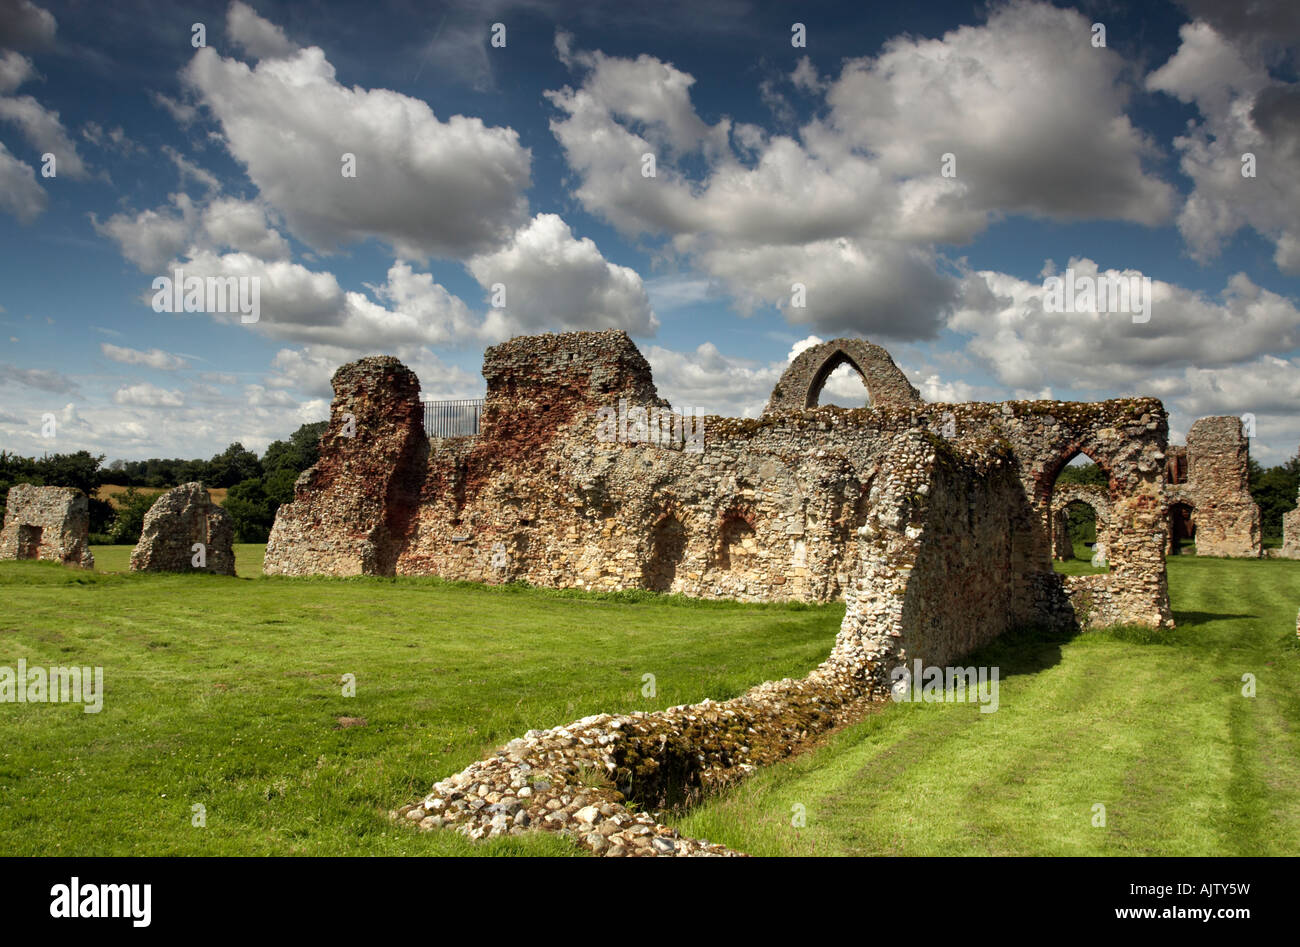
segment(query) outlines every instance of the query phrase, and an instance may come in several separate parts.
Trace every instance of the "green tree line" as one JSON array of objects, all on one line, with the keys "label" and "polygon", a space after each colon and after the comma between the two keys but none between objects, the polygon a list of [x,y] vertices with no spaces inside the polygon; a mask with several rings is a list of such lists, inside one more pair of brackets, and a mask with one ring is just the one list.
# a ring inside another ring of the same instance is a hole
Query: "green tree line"
[{"label": "green tree line", "polygon": [[1282,518],[1284,513],[1297,507],[1297,492],[1300,488],[1300,451],[1296,456],[1282,464],[1265,469],[1252,458],[1249,462],[1249,489],[1260,510],[1262,537],[1267,540],[1278,540],[1282,534]]},{"label": "green tree line", "polygon": [[[294,483],[301,472],[314,465],[319,457],[319,440],[328,425],[323,421],[303,425],[286,440],[273,441],[260,458],[237,441],[209,460],[157,459],[104,463],[105,457],[85,451],[28,458],[0,450],[0,517],[4,513],[9,487],[18,483],[78,487],[90,496],[90,529],[92,542],[133,544],[139,540],[145,515],[157,496],[136,488],[168,488],[196,480],[211,488],[228,488],[223,506],[232,518],[236,542],[266,542],[278,505],[292,500]],[[104,484],[127,485],[128,491],[118,497],[118,507],[94,497],[95,490]]]}]

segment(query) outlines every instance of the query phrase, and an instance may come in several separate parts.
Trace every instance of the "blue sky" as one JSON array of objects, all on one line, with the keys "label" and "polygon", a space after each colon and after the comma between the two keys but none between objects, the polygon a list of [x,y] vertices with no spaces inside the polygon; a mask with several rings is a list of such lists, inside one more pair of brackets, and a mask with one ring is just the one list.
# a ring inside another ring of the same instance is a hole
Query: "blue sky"
[{"label": "blue sky", "polygon": [[[1252,453],[1267,465],[1295,455],[1300,436],[1300,90],[1300,4],[1258,2],[843,4],[665,2],[630,10],[627,4],[491,3],[70,3],[0,0],[0,448],[26,454],[87,449],[115,458],[212,455],[236,439],[255,449],[327,414],[332,370],[363,354],[394,353],[418,372],[426,397],[480,396],[483,348],[517,333],[625,327],[650,359],[660,391],[677,405],[731,416],[757,414],[788,359],[811,340],[858,334],[887,347],[927,400],[1088,399],[1147,393],[1165,399],[1177,439],[1197,416],[1251,413],[1258,419]],[[1079,277],[1113,272],[1152,280],[1151,320],[1136,324],[1127,313],[1046,313],[1043,278],[1070,267]],[[180,266],[188,274],[258,278],[261,318],[252,326],[227,313],[155,313],[150,282]],[[856,378],[837,373],[823,399],[852,404],[865,394]],[[356,177],[341,175],[342,154],[356,155]],[[490,305],[493,285],[506,287],[505,308]],[[805,24],[806,46],[792,45],[793,23]],[[1255,155],[1255,176],[1241,175],[1244,153]],[[42,436],[45,415],[56,415],[56,436]],[[194,47],[193,24],[203,23],[206,47]],[[643,175],[643,154],[655,155],[655,176]],[[793,305],[793,284],[806,287],[805,306]]]}]

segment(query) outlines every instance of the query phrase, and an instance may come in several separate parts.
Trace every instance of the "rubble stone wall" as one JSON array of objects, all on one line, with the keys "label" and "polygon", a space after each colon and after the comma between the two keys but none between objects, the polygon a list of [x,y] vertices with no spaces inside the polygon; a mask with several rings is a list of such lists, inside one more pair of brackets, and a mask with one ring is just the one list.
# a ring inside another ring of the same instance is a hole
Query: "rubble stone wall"
[{"label": "rubble stone wall", "polygon": [[1283,514],[1283,543],[1278,554],[1283,557],[1300,559],[1300,496],[1297,496],[1297,508]]},{"label": "rubble stone wall", "polygon": [[1193,423],[1188,433],[1186,449],[1186,482],[1167,485],[1166,506],[1184,503],[1192,508],[1197,556],[1257,558],[1262,550],[1260,513],[1249,491],[1248,476],[1249,444],[1238,417],[1204,417]]},{"label": "rubble stone wall", "polygon": [[733,699],[680,706],[659,712],[593,716],[545,731],[530,731],[460,772],[435,784],[427,795],[391,813],[422,829],[451,828],[477,839],[540,829],[563,832],[592,853],[609,856],[736,855],[718,844],[684,837],[656,820],[651,811],[687,803],[804,748],[821,733],[859,718],[869,704],[889,694],[891,670],[905,660],[923,655],[928,664],[942,664],[996,637],[1015,608],[1005,574],[1011,553],[1009,508],[1020,490],[1008,449],[995,449],[989,457],[968,457],[936,436],[913,430],[889,436],[870,491],[871,513],[858,531],[846,589],[847,615],[828,659],[803,679],[766,682]]},{"label": "rubble stone wall", "polygon": [[88,542],[89,514],[88,497],[77,488],[16,484],[9,488],[4,526],[0,533],[0,559],[36,559],[62,562],[67,565],[90,569],[95,566]]},{"label": "rubble stone wall", "polygon": [[[141,536],[131,555],[130,566],[131,571],[170,571],[175,572],[204,571],[225,575],[234,575],[233,526],[229,513],[211,501],[209,493],[200,482],[190,482],[169,490],[158,497],[145,515]],[[196,566],[195,544],[202,544],[202,566]]]},{"label": "rubble stone wall", "polygon": [[[844,596],[856,559],[857,533],[875,505],[871,492],[898,435],[914,431],[946,441],[970,464],[999,457],[1019,483],[1018,493],[995,500],[1009,535],[1005,571],[1011,622],[1068,621],[1069,597],[1052,568],[1052,491],[1058,471],[1081,452],[1098,462],[1109,475],[1107,519],[1116,525],[1107,549],[1112,572],[1098,581],[1121,620],[1158,625],[1170,624],[1165,580],[1162,487],[1168,421],[1156,399],[1123,399],[1098,403],[1032,402],[891,405],[767,413],[760,419],[672,418],[655,388],[649,367],[626,333],[611,331],[516,338],[487,350],[484,368],[488,386],[481,436],[431,441],[424,437],[416,377],[393,358],[369,358],[340,368],[319,464],[300,477],[293,502],[280,507],[264,565],[268,574],[423,574],[490,582],[520,580],[543,586],[606,590],[648,588],[700,597],[824,601]],[[665,418],[660,435],[652,439],[644,417]],[[985,515],[978,500],[967,500],[967,515]]]},{"label": "rubble stone wall", "polygon": [[320,461],[301,475],[295,485],[295,499],[278,513],[267,544],[265,570],[268,574],[391,575],[419,500],[421,487],[428,473],[429,440],[424,436],[418,378],[393,357],[370,357],[340,367],[331,379],[335,392],[329,425],[322,437]]}]

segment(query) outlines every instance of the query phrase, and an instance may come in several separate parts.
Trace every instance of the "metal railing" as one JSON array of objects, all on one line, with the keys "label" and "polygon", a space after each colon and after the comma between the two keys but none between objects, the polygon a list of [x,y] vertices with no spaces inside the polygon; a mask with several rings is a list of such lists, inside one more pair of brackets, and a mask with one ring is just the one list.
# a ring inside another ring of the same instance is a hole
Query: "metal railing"
[{"label": "metal railing", "polygon": [[480,424],[484,398],[443,401],[424,401],[424,423],[426,435],[431,438],[477,436],[480,432]]}]

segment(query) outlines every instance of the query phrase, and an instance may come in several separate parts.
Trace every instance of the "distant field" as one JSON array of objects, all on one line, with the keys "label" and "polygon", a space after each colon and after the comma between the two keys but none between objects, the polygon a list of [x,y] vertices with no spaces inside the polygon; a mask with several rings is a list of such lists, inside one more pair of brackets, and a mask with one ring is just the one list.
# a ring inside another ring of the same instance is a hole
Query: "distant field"
[{"label": "distant field", "polygon": [[[95,559],[96,571],[105,573],[120,572],[129,572],[130,556],[134,545],[92,545],[91,551]],[[236,574],[242,578],[259,578],[262,573],[262,567],[266,548],[265,544],[237,544],[234,547]]]},{"label": "distant field", "polygon": [[[95,494],[96,499],[106,500],[116,508],[119,504],[119,496],[127,492],[130,488],[126,486],[110,484],[105,484],[96,489]],[[228,492],[227,488],[208,488],[208,492],[213,502],[219,505],[223,504]],[[136,492],[143,495],[156,496],[170,488],[136,487]]]}]

